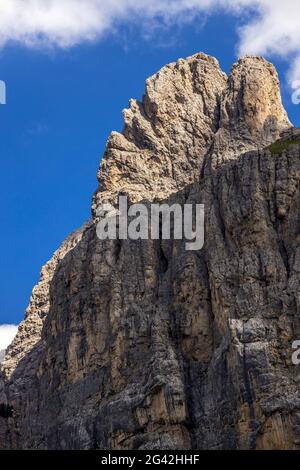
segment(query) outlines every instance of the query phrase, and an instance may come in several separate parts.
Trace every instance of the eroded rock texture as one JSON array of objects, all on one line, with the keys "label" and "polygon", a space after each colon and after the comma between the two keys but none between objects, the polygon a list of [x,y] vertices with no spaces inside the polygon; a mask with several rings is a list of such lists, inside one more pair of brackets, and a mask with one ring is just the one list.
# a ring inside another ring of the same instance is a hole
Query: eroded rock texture
[{"label": "eroded rock texture", "polygon": [[[111,133],[99,172],[99,187],[93,198],[93,219],[66,241],[43,270],[40,283],[34,290],[26,316],[2,366],[0,383],[0,448],[65,449],[190,449],[300,449],[300,418],[299,369],[291,363],[293,340],[300,338],[300,244],[299,195],[300,163],[299,131],[293,130],[281,103],[278,77],[272,65],[258,57],[246,57],[233,66],[229,78],[222,72],[216,60],[201,53],[165,67],[147,82],[143,102],[132,101],[125,113],[124,133]],[[127,194],[131,201],[157,201],[205,204],[205,245],[201,251],[186,251],[184,241],[165,240],[133,241],[128,240],[100,241],[96,235],[96,208],[101,201],[116,202],[118,194]],[[284,145],[269,146],[282,135]]]}]

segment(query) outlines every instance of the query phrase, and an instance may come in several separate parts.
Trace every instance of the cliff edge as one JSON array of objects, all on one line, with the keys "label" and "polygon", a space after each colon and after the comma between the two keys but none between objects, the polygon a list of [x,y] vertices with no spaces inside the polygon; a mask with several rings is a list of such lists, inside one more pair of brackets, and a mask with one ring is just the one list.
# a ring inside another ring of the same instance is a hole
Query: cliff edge
[{"label": "cliff edge", "polygon": [[[300,337],[299,309],[300,277],[300,226],[299,222],[300,132],[293,128],[282,105],[278,76],[273,66],[260,57],[244,57],[234,65],[229,76],[222,72],[216,59],[200,53],[165,66],[146,82],[146,90],[142,101],[131,100],[129,108],[124,111],[124,131],[110,134],[98,174],[99,186],[93,197],[91,221],[69,237],[42,271],[40,283],[34,288],[26,315],[1,367],[0,382],[0,448],[22,449],[300,449],[300,417],[299,368],[291,363],[292,342]],[[99,240],[96,235],[97,207],[105,201],[115,205],[119,194],[127,194],[131,202],[201,203],[205,205],[205,244],[201,251],[187,251],[182,240]]]}]

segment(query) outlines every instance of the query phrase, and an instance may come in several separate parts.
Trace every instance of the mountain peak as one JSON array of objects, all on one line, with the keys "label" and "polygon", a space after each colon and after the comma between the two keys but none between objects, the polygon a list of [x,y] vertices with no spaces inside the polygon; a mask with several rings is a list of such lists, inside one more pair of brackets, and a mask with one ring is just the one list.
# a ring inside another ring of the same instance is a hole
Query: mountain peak
[{"label": "mountain peak", "polygon": [[205,204],[205,241],[202,250],[186,251],[184,240],[100,240],[97,236],[97,219],[92,220],[68,238],[42,270],[40,281],[33,291],[24,321],[20,324],[17,336],[9,347],[0,374],[0,448],[49,449],[284,449],[300,449],[299,419],[300,391],[289,355],[298,330],[300,270],[299,266],[300,132],[292,128],[281,102],[279,81],[275,68],[261,57],[244,57],[234,64],[228,78],[215,59],[200,53],[165,66],[148,80],[142,101],[132,100],[124,114],[124,130],[110,135],[98,175],[99,185],[93,201],[93,210],[102,201],[116,202],[120,193],[127,193],[131,201],[163,200],[164,204]]},{"label": "mountain peak", "polygon": [[281,131],[291,128],[291,124],[283,107],[280,92],[280,83],[274,66],[261,57],[247,56],[242,58],[232,67],[229,77],[221,70],[218,59],[200,52],[191,56],[166,65],[146,81],[145,94],[141,102],[131,99],[128,109],[124,110],[124,128],[122,133],[114,132],[110,135],[98,175],[99,187],[93,201],[93,210],[104,200],[115,202],[118,192],[130,193],[132,201],[146,199],[163,198],[198,180],[203,172],[208,174],[222,164],[237,157],[243,152],[263,148],[279,138]]}]

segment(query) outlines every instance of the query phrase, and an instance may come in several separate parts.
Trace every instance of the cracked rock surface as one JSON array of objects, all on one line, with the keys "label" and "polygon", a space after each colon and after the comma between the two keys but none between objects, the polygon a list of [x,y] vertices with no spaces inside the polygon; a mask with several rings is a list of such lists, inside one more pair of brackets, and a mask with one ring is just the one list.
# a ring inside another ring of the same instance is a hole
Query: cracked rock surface
[{"label": "cracked rock surface", "polygon": [[[109,137],[98,175],[99,186],[93,197],[91,221],[69,237],[42,270],[40,283],[34,288],[26,315],[1,367],[0,384],[0,448],[19,449],[300,449],[300,369],[292,363],[292,342],[300,338],[300,184],[300,131],[292,128],[281,102],[279,80],[274,67],[260,57],[245,57],[233,66],[229,78],[222,72],[216,59],[201,53],[166,66],[147,81],[142,102],[132,100],[124,115],[124,130]],[[205,242],[202,251],[187,251],[183,240],[99,240],[96,235],[96,207],[103,202],[116,203],[119,194],[127,194],[132,201],[205,204]]]}]

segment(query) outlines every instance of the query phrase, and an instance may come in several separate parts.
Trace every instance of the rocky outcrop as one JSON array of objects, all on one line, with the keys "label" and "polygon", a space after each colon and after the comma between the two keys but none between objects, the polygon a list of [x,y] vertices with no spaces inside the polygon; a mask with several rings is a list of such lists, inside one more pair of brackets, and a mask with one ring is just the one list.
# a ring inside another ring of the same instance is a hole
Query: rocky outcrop
[{"label": "rocky outcrop", "polygon": [[125,126],[122,134],[114,132],[109,137],[106,150],[98,173],[99,187],[94,197],[93,209],[106,200],[114,202],[120,192],[128,194],[132,201],[162,199],[198,180],[204,171],[208,174],[219,165],[240,155],[246,151],[262,148],[278,139],[281,132],[291,126],[281,101],[279,80],[276,71],[272,65],[260,57],[247,57],[240,60],[233,66],[229,78],[222,72],[218,62],[215,58],[200,53],[185,59],[181,59],[164,67],[146,82],[146,90],[142,102],[131,100],[129,109],[124,111]]},{"label": "rocky outcrop", "polygon": [[[66,255],[71,250],[79,243],[85,230],[90,225],[87,222],[83,227],[77,230],[69,236],[67,238],[45,266],[41,270],[39,283],[33,289],[29,304],[26,310],[24,321],[20,323],[17,334],[13,342],[6,350],[5,361],[2,370],[8,379],[14,371],[19,363],[23,363],[28,369],[29,376],[34,371],[35,366],[24,359],[31,351],[31,360],[33,360],[32,355],[32,351],[36,351],[36,356],[33,362],[37,361],[42,347],[41,334],[44,321],[49,312],[50,306],[50,286],[55,272],[59,263]],[[24,381],[27,375],[23,370],[20,375]]]},{"label": "rocky outcrop", "polygon": [[[68,240],[43,270],[40,283],[34,290],[25,320],[7,354],[0,381],[0,447],[47,449],[184,449],[297,449],[300,445],[300,420],[299,369],[291,363],[293,339],[299,339],[299,252],[299,208],[300,151],[298,130],[293,130],[281,103],[278,78],[273,66],[257,56],[240,59],[227,79],[216,60],[203,54],[196,55],[167,66],[147,81],[143,102],[132,101],[126,113],[123,134],[112,133],[98,174],[99,186],[93,198],[93,220]],[[154,201],[205,204],[205,245],[201,251],[186,251],[184,240],[99,240],[96,235],[96,207],[103,201],[115,203],[119,194],[128,194],[131,201]]]}]

